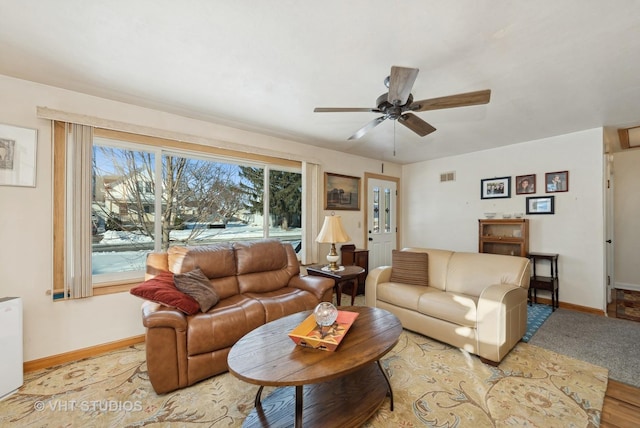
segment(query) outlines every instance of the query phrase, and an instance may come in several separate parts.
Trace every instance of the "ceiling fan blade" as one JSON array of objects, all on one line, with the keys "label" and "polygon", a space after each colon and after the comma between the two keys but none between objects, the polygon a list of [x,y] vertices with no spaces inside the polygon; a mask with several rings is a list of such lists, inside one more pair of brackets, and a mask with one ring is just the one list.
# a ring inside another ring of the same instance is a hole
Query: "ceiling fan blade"
[{"label": "ceiling fan blade", "polygon": [[414,114],[409,113],[405,113],[398,118],[398,122],[399,122],[416,133],[422,137],[423,137],[437,130],[434,127]]},{"label": "ceiling fan blade", "polygon": [[316,108],[315,107],[314,112],[375,112],[379,114],[380,110],[376,108]]},{"label": "ceiling fan blade", "polygon": [[414,68],[409,68],[394,66],[392,66],[389,82],[388,101],[390,103],[397,106],[404,105],[407,101],[420,69]]},{"label": "ceiling fan blade", "polygon": [[351,136],[347,140],[357,139],[361,138],[363,136],[368,132],[385,120],[388,116],[381,116],[369,122],[355,133]]},{"label": "ceiling fan blade", "polygon": [[425,111],[450,108],[484,104],[488,103],[490,99],[491,90],[488,89],[479,91],[464,93],[442,97],[416,101],[413,102],[409,108],[409,110],[419,112]]}]

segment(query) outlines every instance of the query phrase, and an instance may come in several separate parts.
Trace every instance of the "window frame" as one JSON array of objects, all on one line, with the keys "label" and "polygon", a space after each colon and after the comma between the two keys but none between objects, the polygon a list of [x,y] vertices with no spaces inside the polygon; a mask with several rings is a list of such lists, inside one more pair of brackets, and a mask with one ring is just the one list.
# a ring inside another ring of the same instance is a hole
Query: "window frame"
[{"label": "window frame", "polygon": [[[303,163],[298,161],[210,146],[188,141],[181,141],[109,129],[93,126],[94,138],[113,140],[123,143],[123,147],[146,147],[149,151],[160,152],[169,152],[188,157],[201,156],[208,159],[239,164],[249,166],[259,165],[269,171],[273,169],[294,172],[299,172],[303,175]],[[65,219],[67,198],[66,185],[66,162],[67,154],[65,130],[67,123],[62,121],[53,120],[52,124],[53,148],[53,260],[54,267],[53,282],[53,294],[65,293],[65,254],[66,240]],[[95,296],[128,291],[133,286],[144,280],[143,276],[134,278],[118,279],[97,283],[92,283],[93,295]],[[265,227],[263,236],[268,236],[269,228]],[[268,186],[264,186],[265,192],[268,201]],[[154,252],[159,248],[159,244],[156,240]],[[306,235],[303,230],[300,235],[303,240]],[[304,213],[305,205],[303,201],[302,208]],[[268,210],[268,202],[264,209]]]}]

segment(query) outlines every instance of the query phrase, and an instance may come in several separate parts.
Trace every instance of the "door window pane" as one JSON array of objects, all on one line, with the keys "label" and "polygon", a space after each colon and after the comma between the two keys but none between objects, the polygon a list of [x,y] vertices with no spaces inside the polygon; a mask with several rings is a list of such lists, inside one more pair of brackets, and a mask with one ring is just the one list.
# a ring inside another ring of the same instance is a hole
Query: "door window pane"
[{"label": "door window pane", "polygon": [[372,215],[373,222],[373,233],[380,233],[380,189],[377,187],[373,187],[373,217]]},{"label": "door window pane", "polygon": [[385,215],[384,216],[384,231],[388,234],[391,230],[391,191],[389,188],[385,188],[384,193],[385,193],[384,210]]}]

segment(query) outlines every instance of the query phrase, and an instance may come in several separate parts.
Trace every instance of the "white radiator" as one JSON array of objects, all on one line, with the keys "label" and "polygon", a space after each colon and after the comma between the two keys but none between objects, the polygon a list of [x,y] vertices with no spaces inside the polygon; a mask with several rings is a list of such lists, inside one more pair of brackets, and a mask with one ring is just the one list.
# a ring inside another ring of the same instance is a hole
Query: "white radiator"
[{"label": "white radiator", "polygon": [[0,299],[0,400],[15,392],[23,383],[23,330],[22,299],[18,297],[5,297]]}]

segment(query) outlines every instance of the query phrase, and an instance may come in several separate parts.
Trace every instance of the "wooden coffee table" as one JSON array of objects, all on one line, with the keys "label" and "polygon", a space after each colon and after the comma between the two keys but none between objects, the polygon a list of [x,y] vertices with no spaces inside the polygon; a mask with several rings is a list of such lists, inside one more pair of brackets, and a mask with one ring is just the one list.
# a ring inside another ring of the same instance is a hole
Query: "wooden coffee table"
[{"label": "wooden coffee table", "polygon": [[[254,409],[244,422],[244,426],[290,427],[295,420],[295,427],[359,426],[371,417],[381,406],[388,394],[393,411],[393,396],[390,382],[379,360],[395,346],[402,331],[402,325],[394,315],[384,309],[356,306],[340,307],[341,309],[360,313],[335,352],[297,346],[287,334],[300,324],[312,311],[305,311],[270,322],[248,333],[233,346],[228,356],[229,371],[238,378],[252,384],[260,385],[256,396]],[[261,394],[264,386],[280,386],[262,401]]]}]

